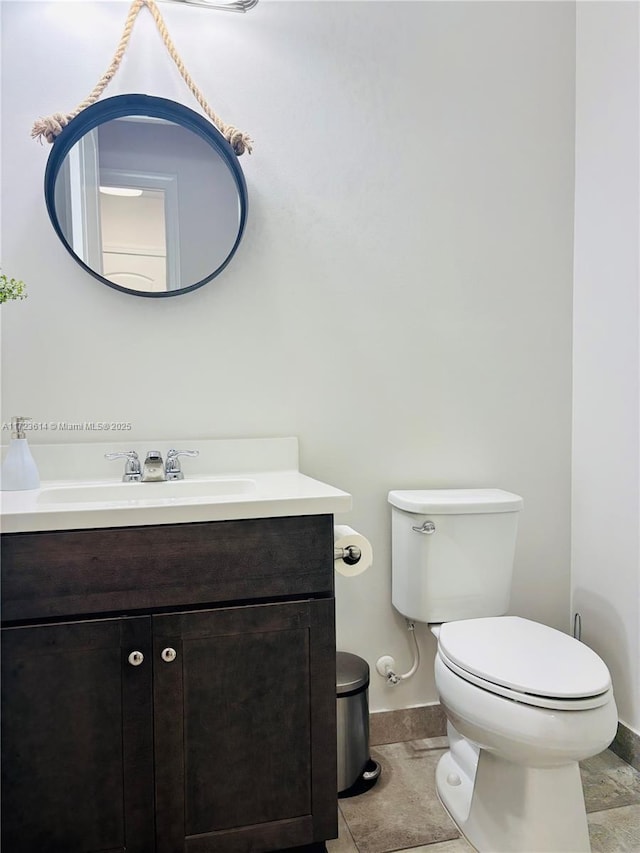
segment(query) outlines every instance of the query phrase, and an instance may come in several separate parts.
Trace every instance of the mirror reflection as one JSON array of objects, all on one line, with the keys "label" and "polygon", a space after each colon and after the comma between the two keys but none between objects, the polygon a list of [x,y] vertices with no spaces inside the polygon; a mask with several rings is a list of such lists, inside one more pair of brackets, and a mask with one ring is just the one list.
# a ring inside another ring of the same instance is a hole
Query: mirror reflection
[{"label": "mirror reflection", "polygon": [[179,285],[172,274],[174,270],[167,270],[167,244],[178,247],[177,241],[167,237],[165,212],[167,203],[164,190],[101,184],[99,188],[99,205],[101,249],[101,273],[111,281],[128,288],[155,291],[174,289]]},{"label": "mirror reflection", "polygon": [[[244,183],[238,166],[230,167],[229,157],[236,157],[224,150],[225,139],[210,139],[180,122],[140,112],[95,123],[69,147],[55,170],[52,197],[48,202],[54,225],[70,251],[90,272],[116,288],[148,296],[170,295],[205,283],[224,267],[237,247],[244,226],[245,210]],[[181,113],[192,112],[175,105]]]}]

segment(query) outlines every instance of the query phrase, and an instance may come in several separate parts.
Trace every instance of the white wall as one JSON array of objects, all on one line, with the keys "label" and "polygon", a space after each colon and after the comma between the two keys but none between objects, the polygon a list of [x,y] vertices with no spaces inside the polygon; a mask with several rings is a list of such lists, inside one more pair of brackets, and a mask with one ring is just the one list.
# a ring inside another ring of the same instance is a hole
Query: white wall
[{"label": "white wall", "polygon": [[574,366],[572,607],[582,615],[583,639],[601,654],[611,670],[620,719],[640,734],[640,625],[639,326],[640,147],[639,143],[640,49],[640,5],[636,3],[580,3],[577,12],[575,277],[574,282]]},{"label": "white wall", "polygon": [[[283,2],[264,0],[245,17],[162,3],[162,14],[187,67],[217,113],[255,138],[254,154],[240,158],[251,196],[246,236],[230,267],[213,283],[188,295],[164,300],[136,298],[105,287],[82,272],[58,242],[46,216],[42,185],[48,149],[28,138],[33,119],[76,106],[106,69],[119,38],[128,3],[6,2],[2,3],[2,66],[3,269],[29,282],[29,300],[4,306],[3,419],[22,412],[42,421],[132,421],[135,438],[174,437],[192,446],[198,437],[298,435],[303,471],[352,492],[355,508],[344,520],[370,536],[376,556],[374,569],[354,579],[337,578],[338,646],[362,655],[372,664],[384,652],[408,667],[411,653],[403,621],[391,608],[389,488],[496,485],[524,496],[511,612],[568,628],[570,538],[571,327],[574,123],[575,11],[571,3]],[[143,9],[122,67],[105,95],[144,91],[198,108],[164,51],[147,12]],[[432,637],[420,626],[424,663],[414,680],[390,689],[373,676],[370,698],[373,710],[435,701]],[[63,433],[43,437],[64,442]]]}]

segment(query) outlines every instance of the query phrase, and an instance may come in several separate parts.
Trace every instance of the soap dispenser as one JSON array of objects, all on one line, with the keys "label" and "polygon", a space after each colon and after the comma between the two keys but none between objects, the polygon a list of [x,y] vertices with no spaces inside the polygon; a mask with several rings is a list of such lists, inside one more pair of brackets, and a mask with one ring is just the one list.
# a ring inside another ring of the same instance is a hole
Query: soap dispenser
[{"label": "soap dispenser", "polygon": [[39,473],[28,444],[25,432],[25,425],[31,422],[31,418],[23,417],[12,417],[11,424],[11,440],[7,454],[1,468],[1,483],[0,487],[2,491],[38,489],[40,485]]}]

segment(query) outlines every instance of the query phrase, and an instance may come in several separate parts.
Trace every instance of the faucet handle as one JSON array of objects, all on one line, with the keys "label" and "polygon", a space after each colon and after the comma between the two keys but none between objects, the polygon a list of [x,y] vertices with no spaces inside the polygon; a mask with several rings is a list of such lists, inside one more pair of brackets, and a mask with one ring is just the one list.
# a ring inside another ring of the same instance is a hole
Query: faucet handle
[{"label": "faucet handle", "polygon": [[136,451],[109,452],[105,454],[105,458],[109,460],[114,460],[120,458],[126,458],[125,468],[124,473],[122,478],[123,482],[136,482],[141,480],[141,468],[139,458]]},{"label": "faucet handle", "polygon": [[180,456],[184,456],[195,457],[199,455],[199,450],[180,450],[170,449],[167,454],[165,467],[166,479],[169,480],[180,480],[184,479],[184,475],[182,471],[179,459]]}]

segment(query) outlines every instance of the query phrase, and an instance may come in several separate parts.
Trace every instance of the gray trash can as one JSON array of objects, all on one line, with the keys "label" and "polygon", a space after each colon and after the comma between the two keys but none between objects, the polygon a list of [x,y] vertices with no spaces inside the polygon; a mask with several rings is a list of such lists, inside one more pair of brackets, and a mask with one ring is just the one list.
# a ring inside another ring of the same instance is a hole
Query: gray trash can
[{"label": "gray trash can", "polygon": [[358,793],[374,784],[380,774],[380,766],[370,760],[369,747],[369,715],[368,702],[369,666],[365,660],[354,654],[339,651],[336,656],[337,736],[338,794],[351,790]]}]

